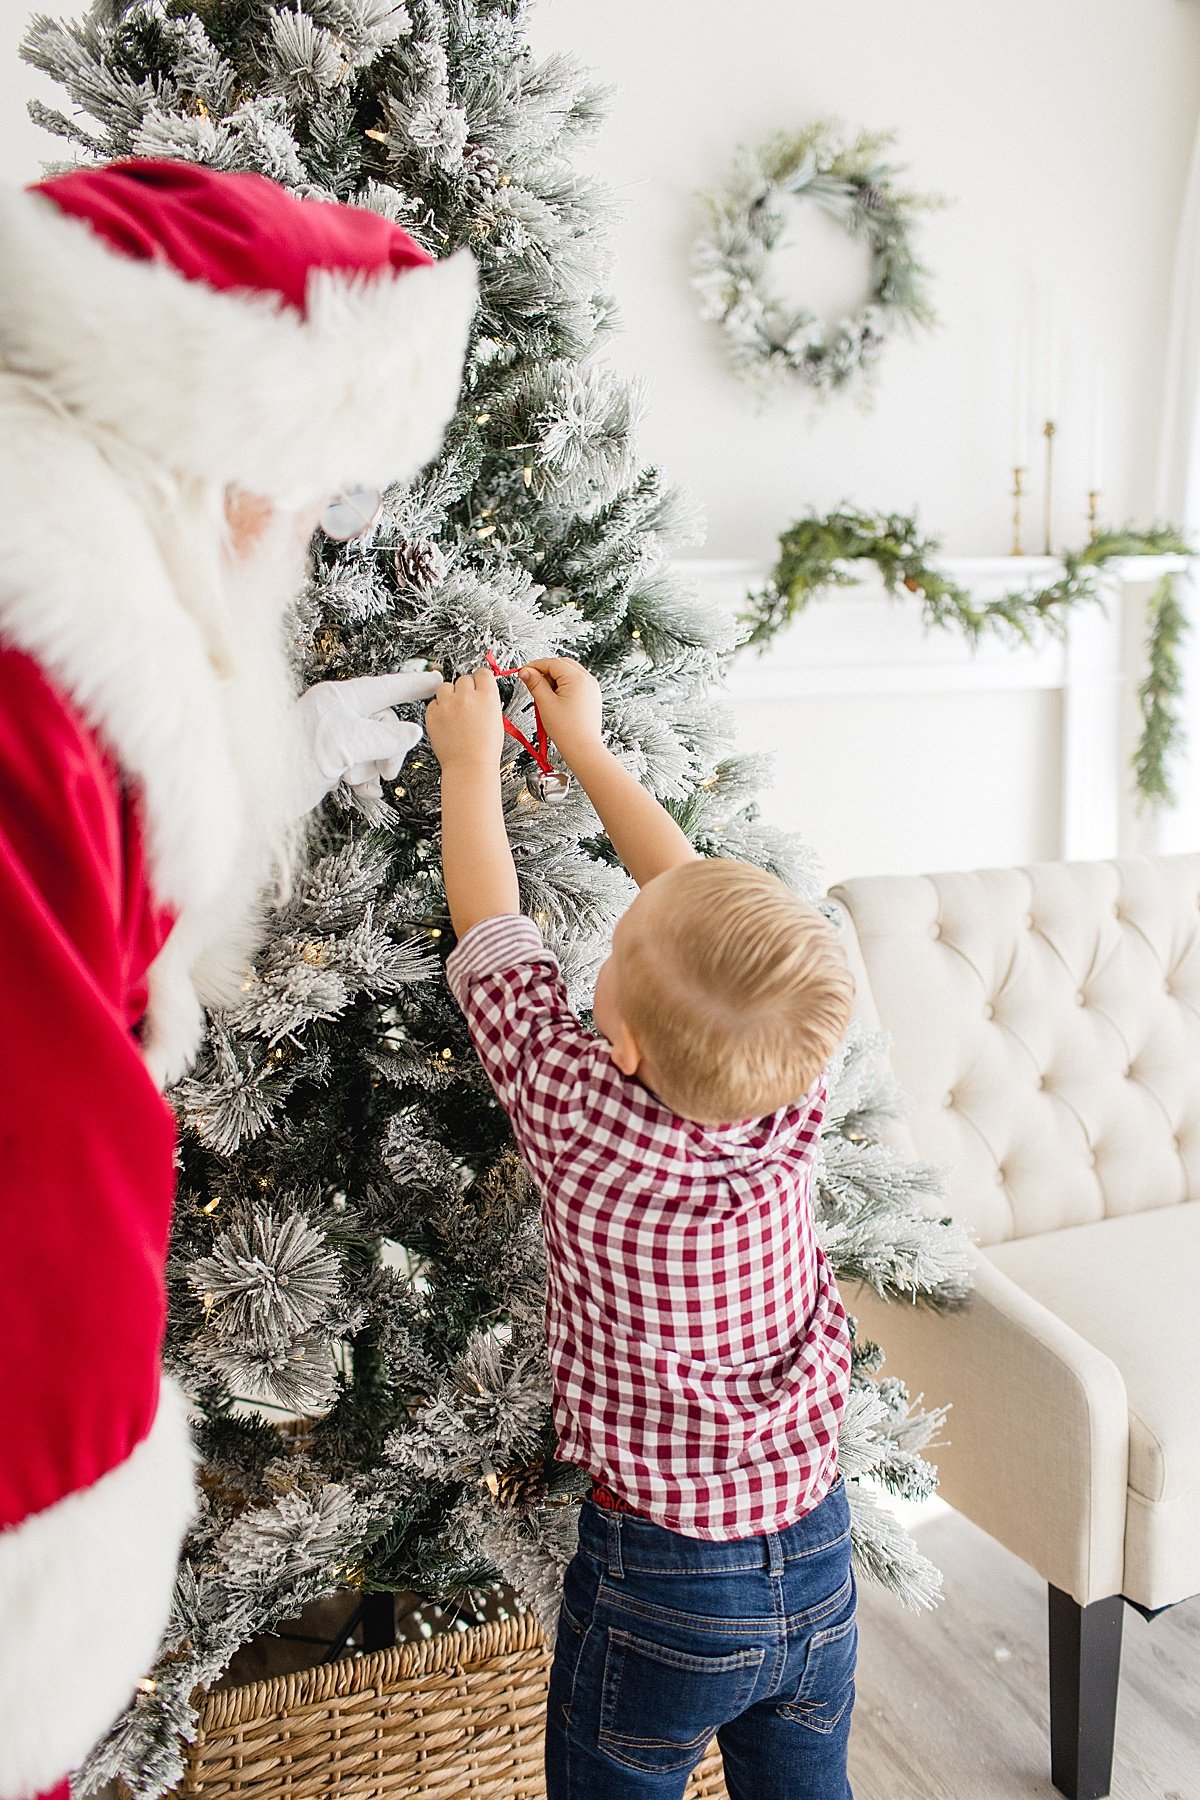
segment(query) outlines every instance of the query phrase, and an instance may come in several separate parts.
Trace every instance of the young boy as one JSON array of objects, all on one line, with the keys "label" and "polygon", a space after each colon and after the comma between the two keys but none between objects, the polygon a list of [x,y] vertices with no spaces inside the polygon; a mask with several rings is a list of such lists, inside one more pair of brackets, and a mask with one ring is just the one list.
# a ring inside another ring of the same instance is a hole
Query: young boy
[{"label": "young boy", "polygon": [[556,961],[521,908],[501,807],[502,710],[495,678],[485,669],[442,687],[426,710],[426,729],[442,768],[442,856],[457,944],[446,973],[541,1196],[548,1256],[547,1331],[560,1455],[593,1475],[564,1592],[549,1695],[547,1770],[548,1800],[677,1800],[715,1732],[732,1800],[850,1800],[846,1763],[857,1640],[847,1501],[837,1471],[837,1433],[851,1371],[846,1318],[815,1234],[808,1188],[825,1105],[822,1069],[849,1022],[853,981],[832,927],[775,878],[740,862],[699,858],[675,822],[603,746],[600,688],[577,662],[546,658],[519,671],[552,736],[641,891],[618,924],[595,990],[596,1037],[571,1012]]}]

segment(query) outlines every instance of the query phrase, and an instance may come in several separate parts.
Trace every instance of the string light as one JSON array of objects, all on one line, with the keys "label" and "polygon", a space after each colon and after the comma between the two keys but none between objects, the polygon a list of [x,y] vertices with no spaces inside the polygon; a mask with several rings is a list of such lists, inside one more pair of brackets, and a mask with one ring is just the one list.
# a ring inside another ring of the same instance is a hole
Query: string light
[{"label": "string light", "polygon": [[440,928],[432,928],[429,932],[429,936],[434,939],[440,939],[442,932]]},{"label": "string light", "polygon": [[218,1209],[220,1202],[219,1198],[214,1198],[203,1206],[202,1212],[207,1215],[212,1215]]},{"label": "string light", "polygon": [[452,1059],[453,1053],[452,1049],[449,1047],[444,1047],[440,1053],[443,1060],[447,1060]]},{"label": "string light", "polygon": [[491,421],[491,413],[484,411],[476,415],[474,421],[476,425],[483,426]]},{"label": "string light", "polygon": [[387,133],[376,128],[371,128],[366,130],[364,134],[367,138],[377,142],[386,144],[387,140]]},{"label": "string light", "polygon": [[157,1683],[153,1678],[147,1677],[143,1677],[137,1681],[136,1686],[139,1691],[146,1694],[154,1693],[157,1689]]}]

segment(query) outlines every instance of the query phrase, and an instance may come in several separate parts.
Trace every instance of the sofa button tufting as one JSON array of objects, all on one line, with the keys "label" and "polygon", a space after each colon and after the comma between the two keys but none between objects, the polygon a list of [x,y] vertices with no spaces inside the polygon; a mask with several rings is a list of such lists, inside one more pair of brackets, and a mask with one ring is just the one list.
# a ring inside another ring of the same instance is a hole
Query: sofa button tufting
[{"label": "sofa button tufting", "polygon": [[985,1003],[983,1010],[985,1019],[992,1020],[995,1015],[995,1009],[993,1004],[989,1003]]},{"label": "sofa button tufting", "polygon": [[1077,990],[1075,997],[1075,1001],[1078,1006],[1086,1006],[1087,1002],[1087,996],[1083,990]]},{"label": "sofa button tufting", "polygon": [[942,932],[940,924],[934,923],[929,927],[929,934],[932,939],[940,939]]},{"label": "sofa button tufting", "polygon": [[953,1108],[955,1104],[955,1094],[951,1091],[945,1094],[943,1101],[944,1108]]},{"label": "sofa button tufting", "polygon": [[1097,1165],[1098,1159],[1096,1152],[1090,1149],[1087,1155],[1087,1163],[1090,1168],[1095,1169]]},{"label": "sofa button tufting", "polygon": [[1005,1186],[1007,1181],[1005,1170],[1001,1167],[997,1167],[995,1174],[995,1181],[998,1186]]},{"label": "sofa button tufting", "polygon": [[1047,1086],[1047,1081],[1045,1075],[1039,1075],[1036,1081],[1036,1086],[1039,1091],[1044,1091]]},{"label": "sofa button tufting", "polygon": [[1030,930],[1034,928],[1034,915],[1030,913],[1025,914],[1024,922],[1025,928]]}]

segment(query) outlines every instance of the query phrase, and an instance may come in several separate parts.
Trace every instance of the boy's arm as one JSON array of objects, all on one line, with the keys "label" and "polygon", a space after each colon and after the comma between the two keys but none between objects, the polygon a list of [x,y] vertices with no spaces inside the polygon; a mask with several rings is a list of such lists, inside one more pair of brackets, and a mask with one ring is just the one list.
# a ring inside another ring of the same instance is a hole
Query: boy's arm
[{"label": "boy's arm", "polygon": [[620,859],[640,887],[680,862],[694,859],[698,855],[686,835],[668,813],[604,745],[601,737],[602,703],[598,683],[579,663],[567,658],[545,658],[521,668],[520,675],[536,703],[551,738],[588,795]]},{"label": "boy's arm", "polygon": [[441,766],[442,864],[453,929],[459,939],[483,919],[520,912],[517,880],[503,815],[499,774],[503,735],[502,710],[496,681],[489,670],[483,669],[442,686],[426,708],[425,729]]},{"label": "boy's arm", "polygon": [[442,768],[442,856],[447,896],[458,943],[445,966],[449,985],[464,1013],[482,1067],[509,1116],[526,1159],[539,1181],[547,1181],[564,1147],[584,1124],[590,1075],[601,1048],[572,1012],[557,961],[549,952],[535,923],[520,914],[518,887],[503,816],[499,772],[503,738],[503,717],[496,682],[485,668],[442,687],[426,709],[425,728]]}]

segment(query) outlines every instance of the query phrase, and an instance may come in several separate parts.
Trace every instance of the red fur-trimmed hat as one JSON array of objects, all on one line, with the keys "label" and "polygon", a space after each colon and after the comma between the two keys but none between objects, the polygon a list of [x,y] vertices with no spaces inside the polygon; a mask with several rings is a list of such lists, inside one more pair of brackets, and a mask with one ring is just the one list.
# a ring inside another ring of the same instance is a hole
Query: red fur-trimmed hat
[{"label": "red fur-trimmed hat", "polygon": [[130,160],[68,174],[0,197],[0,359],[38,382],[90,432],[114,434],[178,473],[235,484],[286,504],[306,504],[351,482],[380,486],[409,477],[433,455],[456,402],[476,291],[474,263],[464,252],[437,263],[396,224],[369,210],[298,198],[261,176],[170,161]]}]

